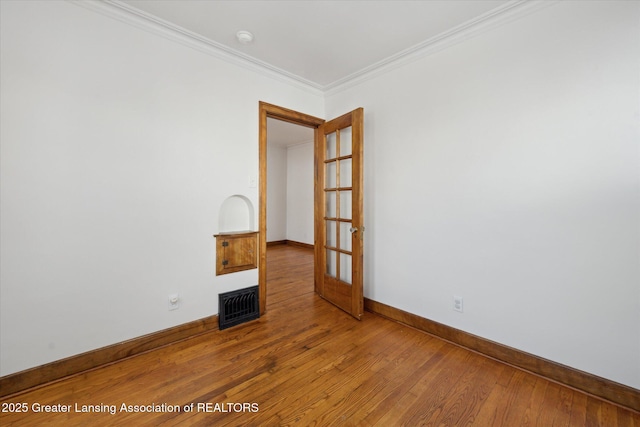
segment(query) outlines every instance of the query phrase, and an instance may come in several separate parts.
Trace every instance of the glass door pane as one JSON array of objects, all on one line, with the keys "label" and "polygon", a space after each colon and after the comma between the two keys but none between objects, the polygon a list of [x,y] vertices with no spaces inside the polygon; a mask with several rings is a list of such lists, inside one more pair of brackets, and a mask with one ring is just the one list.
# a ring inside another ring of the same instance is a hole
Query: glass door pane
[{"label": "glass door pane", "polygon": [[339,191],[339,213],[341,219],[352,219],[352,190]]},{"label": "glass door pane", "polygon": [[339,155],[340,157],[344,156],[348,156],[352,154],[352,127],[348,127],[340,130],[340,150]]},{"label": "glass door pane", "polygon": [[337,157],[337,141],[336,132],[326,135],[326,159],[332,159]]},{"label": "glass door pane", "polygon": [[326,191],[326,195],[325,218],[337,218],[337,196],[335,191]]},{"label": "glass door pane", "polygon": [[326,274],[332,277],[337,277],[337,261],[336,254],[338,253],[332,250],[327,250],[326,253]]},{"label": "glass door pane", "polygon": [[340,253],[340,280],[350,285],[352,281],[352,256],[348,254]]},{"label": "glass door pane", "polygon": [[339,169],[340,187],[352,187],[352,158],[347,159],[339,160]]},{"label": "glass door pane", "polygon": [[352,234],[350,230],[352,226],[352,222],[340,222],[340,236],[339,249],[351,252],[352,250]]},{"label": "glass door pane", "polygon": [[338,246],[337,235],[337,225],[336,221],[326,221],[326,246],[329,247],[336,247]]},{"label": "glass door pane", "polygon": [[337,168],[336,161],[326,163],[325,172],[325,188],[336,188],[338,184],[337,181]]}]

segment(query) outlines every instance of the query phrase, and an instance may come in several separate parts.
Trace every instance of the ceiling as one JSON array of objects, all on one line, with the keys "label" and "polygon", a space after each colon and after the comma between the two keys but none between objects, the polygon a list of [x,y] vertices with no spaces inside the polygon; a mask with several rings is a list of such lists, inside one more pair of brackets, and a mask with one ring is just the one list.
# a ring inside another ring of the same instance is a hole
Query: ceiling
[{"label": "ceiling", "polygon": [[[405,55],[443,39],[524,2],[519,0],[329,0],[104,0],[143,19],[204,43],[235,58],[252,63],[321,90],[327,90],[400,58]],[[288,147],[313,140],[313,130],[274,119],[268,119],[268,145],[273,146]],[[242,44],[236,38],[236,33],[241,30],[250,31],[255,37],[251,44]]]},{"label": "ceiling", "polygon": [[[106,0],[110,3],[161,23],[171,28],[183,30],[230,53],[256,62],[322,90],[347,80],[351,77],[450,33],[517,4],[523,0],[439,0],[387,1],[273,0]],[[253,42],[245,45],[237,41],[236,34],[240,30],[251,31],[255,37]]]},{"label": "ceiling", "polygon": [[274,146],[282,148],[298,145],[303,143],[312,142],[314,137],[314,129],[307,127],[298,125],[271,118],[267,118],[267,143],[272,147]]}]

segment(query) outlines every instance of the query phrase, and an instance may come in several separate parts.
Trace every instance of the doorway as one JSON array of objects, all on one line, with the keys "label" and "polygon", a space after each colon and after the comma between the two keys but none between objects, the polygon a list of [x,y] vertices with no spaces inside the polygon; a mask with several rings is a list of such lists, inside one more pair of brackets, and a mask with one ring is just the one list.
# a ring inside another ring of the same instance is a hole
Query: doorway
[{"label": "doorway", "polygon": [[[268,190],[267,186],[268,144],[268,126],[270,121],[274,120],[311,129],[315,140],[317,128],[324,123],[323,119],[304,114],[263,102],[259,102],[259,107],[259,258],[258,262],[259,274],[259,296],[260,312],[262,316],[266,311],[266,293],[267,280],[266,271],[267,221],[267,195]],[[278,122],[271,122],[272,125],[279,124]]]},{"label": "doorway", "polygon": [[314,289],[319,296],[360,320],[363,312],[363,252],[364,246],[363,191],[363,144],[364,114],[363,109],[359,108],[328,121],[274,105],[259,102],[259,260],[259,298],[261,315],[266,312],[267,283],[266,258],[267,226],[267,136],[268,120],[273,119],[314,129],[314,160],[313,164],[314,200]]},{"label": "doorway", "polygon": [[312,249],[314,242],[314,129],[268,117],[267,123],[267,247],[277,244],[288,244],[306,247]]}]

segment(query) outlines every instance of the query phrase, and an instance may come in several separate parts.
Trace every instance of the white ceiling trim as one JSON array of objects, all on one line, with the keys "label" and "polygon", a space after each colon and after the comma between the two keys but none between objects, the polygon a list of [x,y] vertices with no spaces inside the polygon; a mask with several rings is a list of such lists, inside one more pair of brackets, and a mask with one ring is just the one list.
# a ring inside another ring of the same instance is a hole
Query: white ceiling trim
[{"label": "white ceiling trim", "polygon": [[444,49],[469,38],[477,34],[499,26],[562,0],[512,0],[488,12],[439,34],[427,40],[371,65],[321,88],[326,95],[331,95],[340,92],[372,78]]},{"label": "white ceiling trim", "polygon": [[309,139],[294,143],[292,143],[287,145],[286,148],[287,149],[293,148],[308,144],[313,143],[314,143],[314,139]]},{"label": "white ceiling trim", "polygon": [[257,72],[268,77],[287,83],[318,95],[323,95],[323,86],[308,80],[221,44],[169,22],[130,6],[117,0],[66,0],[72,3],[78,5],[133,26],[168,39],[231,63]]},{"label": "white ceiling trim", "polygon": [[367,80],[413,61],[441,50],[477,34],[518,18],[562,0],[512,0],[488,12],[440,34],[327,85],[321,85],[257,59],[150,14],[130,6],[118,0],[66,0],[71,3],[87,8],[136,27],[182,44],[218,58],[292,85],[318,95],[330,95],[340,92]]}]

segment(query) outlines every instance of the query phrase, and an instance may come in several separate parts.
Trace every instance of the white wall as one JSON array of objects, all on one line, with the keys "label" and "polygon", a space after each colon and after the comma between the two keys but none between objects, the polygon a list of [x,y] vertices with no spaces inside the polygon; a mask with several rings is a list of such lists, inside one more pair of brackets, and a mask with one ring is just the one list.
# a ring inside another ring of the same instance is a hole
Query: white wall
[{"label": "white wall", "polygon": [[298,144],[287,147],[280,147],[274,144],[269,146],[267,151],[267,242],[286,240],[310,244],[314,243],[314,172],[313,141]]},{"label": "white wall", "polygon": [[287,239],[287,149],[276,145],[270,145],[267,149],[267,242],[281,241]]},{"label": "white wall", "polygon": [[[365,223],[367,227],[365,293],[367,297],[480,336],[640,389],[640,227],[639,102],[640,2],[589,2],[560,2],[326,98],[326,118],[334,117],[361,105],[365,111]],[[464,314],[452,311],[452,295],[464,297]]]},{"label": "white wall", "polygon": [[286,230],[287,240],[314,245],[314,145],[312,141],[307,143],[290,146],[287,150],[287,219]]},{"label": "white wall", "polygon": [[[257,284],[257,269],[216,278],[214,256],[219,209],[227,196],[245,195],[257,209],[257,188],[249,188],[248,176],[258,176],[258,100],[262,100],[318,116],[324,111],[322,96],[223,61],[202,52],[68,2],[51,1],[1,2],[1,191],[0,376],[218,313],[217,293]],[[167,311],[167,296],[179,292],[183,303],[179,310]]]}]

